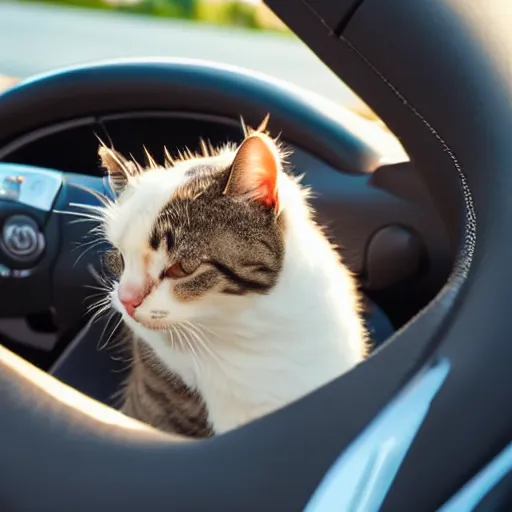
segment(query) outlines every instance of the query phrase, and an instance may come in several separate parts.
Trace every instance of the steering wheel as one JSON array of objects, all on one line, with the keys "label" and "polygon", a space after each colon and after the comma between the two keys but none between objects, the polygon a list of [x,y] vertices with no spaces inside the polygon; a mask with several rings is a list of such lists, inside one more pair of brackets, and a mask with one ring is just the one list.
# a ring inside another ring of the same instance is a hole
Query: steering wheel
[{"label": "steering wheel", "polygon": [[[509,34],[512,6],[508,0],[434,0],[414,2],[407,0],[322,2],[293,4],[271,0],[267,3],[376,111],[399,138],[425,182],[449,230],[458,257],[450,279],[436,299],[363,364],[342,377],[281,410],[227,434],[203,441],[192,442],[153,430],[83,396],[0,347],[1,466],[0,501],[9,510],[131,510],[171,507],[177,510],[361,510],[430,510],[436,509],[509,442],[512,426],[509,328],[508,307],[512,221],[512,175],[508,169],[512,156],[512,38]],[[0,147],[4,149],[21,135],[57,122],[88,115],[97,116],[116,110],[175,109],[245,117],[250,124],[266,110],[272,111],[273,130],[282,131],[332,164],[372,168],[376,158],[354,138],[349,154],[342,152],[337,121],[301,97],[254,77],[244,77],[231,70],[179,64],[149,64],[143,69],[130,63],[81,67],[29,81],[0,98]],[[83,185],[104,192],[102,179],[13,165],[3,178],[20,177],[3,183],[8,193],[21,194],[8,227],[13,239],[11,267],[24,277],[2,287],[2,315],[50,305],[72,323],[84,313],[80,305],[70,304],[67,290],[85,282],[87,273],[78,269],[69,280],[69,253],[57,253],[60,216],[51,213],[79,201]],[[30,276],[30,262],[39,261],[43,245],[47,270]]]}]

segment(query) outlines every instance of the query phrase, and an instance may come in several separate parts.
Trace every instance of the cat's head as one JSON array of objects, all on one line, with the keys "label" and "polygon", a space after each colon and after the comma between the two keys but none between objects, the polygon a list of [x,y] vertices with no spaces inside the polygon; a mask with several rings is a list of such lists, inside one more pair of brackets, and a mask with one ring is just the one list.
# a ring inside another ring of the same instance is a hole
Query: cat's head
[{"label": "cat's head", "polygon": [[283,265],[285,225],[280,207],[280,185],[283,175],[283,156],[277,143],[262,130],[246,130],[246,137],[238,147],[229,146],[216,150],[203,146],[203,155],[188,155],[163,167],[159,166],[149,156],[149,165],[144,168],[103,145],[99,151],[102,162],[108,173],[111,184],[117,193],[117,200],[106,209],[104,231],[114,250],[110,265],[117,274],[112,300],[114,307],[122,313],[128,322],[135,322],[149,329],[164,330],[175,324],[205,320],[222,315],[239,315],[254,297],[269,293],[277,282]]}]

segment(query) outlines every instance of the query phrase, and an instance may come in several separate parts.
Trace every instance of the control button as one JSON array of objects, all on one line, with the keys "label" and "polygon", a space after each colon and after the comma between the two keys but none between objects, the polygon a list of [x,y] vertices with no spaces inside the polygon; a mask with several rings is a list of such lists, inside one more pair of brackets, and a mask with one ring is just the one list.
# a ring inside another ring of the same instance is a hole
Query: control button
[{"label": "control button", "polygon": [[392,225],[383,228],[373,235],[367,247],[365,268],[367,277],[367,287],[373,290],[380,290],[390,287],[416,275],[420,271],[421,262],[425,257],[424,247],[418,236],[404,226]]},{"label": "control button", "polygon": [[31,225],[18,222],[9,225],[4,231],[3,235],[6,248],[14,254],[21,256],[27,256],[37,251],[38,245],[38,232]]},{"label": "control button", "polygon": [[14,215],[5,222],[2,232],[1,244],[3,249],[8,256],[16,260],[23,261],[33,261],[41,254],[44,249],[44,235],[40,232],[37,223],[29,217],[24,215]]}]

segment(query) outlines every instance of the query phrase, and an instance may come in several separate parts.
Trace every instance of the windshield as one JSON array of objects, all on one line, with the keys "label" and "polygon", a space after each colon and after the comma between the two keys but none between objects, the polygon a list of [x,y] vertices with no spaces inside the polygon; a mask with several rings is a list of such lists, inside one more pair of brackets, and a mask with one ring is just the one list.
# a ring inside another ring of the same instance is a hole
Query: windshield
[{"label": "windshield", "polygon": [[346,86],[294,35],[281,22],[262,2],[253,0],[238,1],[228,0],[40,0],[0,3],[0,39],[3,50],[0,59],[0,88],[10,84],[10,77],[23,78],[60,67],[105,59],[135,57],[178,57],[208,60],[251,69],[314,91],[367,117],[374,117],[367,106]]}]

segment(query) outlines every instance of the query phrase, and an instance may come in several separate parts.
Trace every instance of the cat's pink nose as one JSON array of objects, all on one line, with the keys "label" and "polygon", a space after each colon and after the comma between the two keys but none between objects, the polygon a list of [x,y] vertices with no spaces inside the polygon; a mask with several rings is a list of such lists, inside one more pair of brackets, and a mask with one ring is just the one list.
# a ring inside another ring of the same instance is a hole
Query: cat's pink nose
[{"label": "cat's pink nose", "polygon": [[135,312],[135,309],[140,305],[142,301],[131,301],[121,300],[121,302],[126,311],[129,316],[133,317]]},{"label": "cat's pink nose", "polygon": [[137,307],[141,305],[145,297],[148,295],[147,288],[128,283],[126,284],[120,284],[118,291],[119,299],[126,311],[129,316],[133,316]]}]

